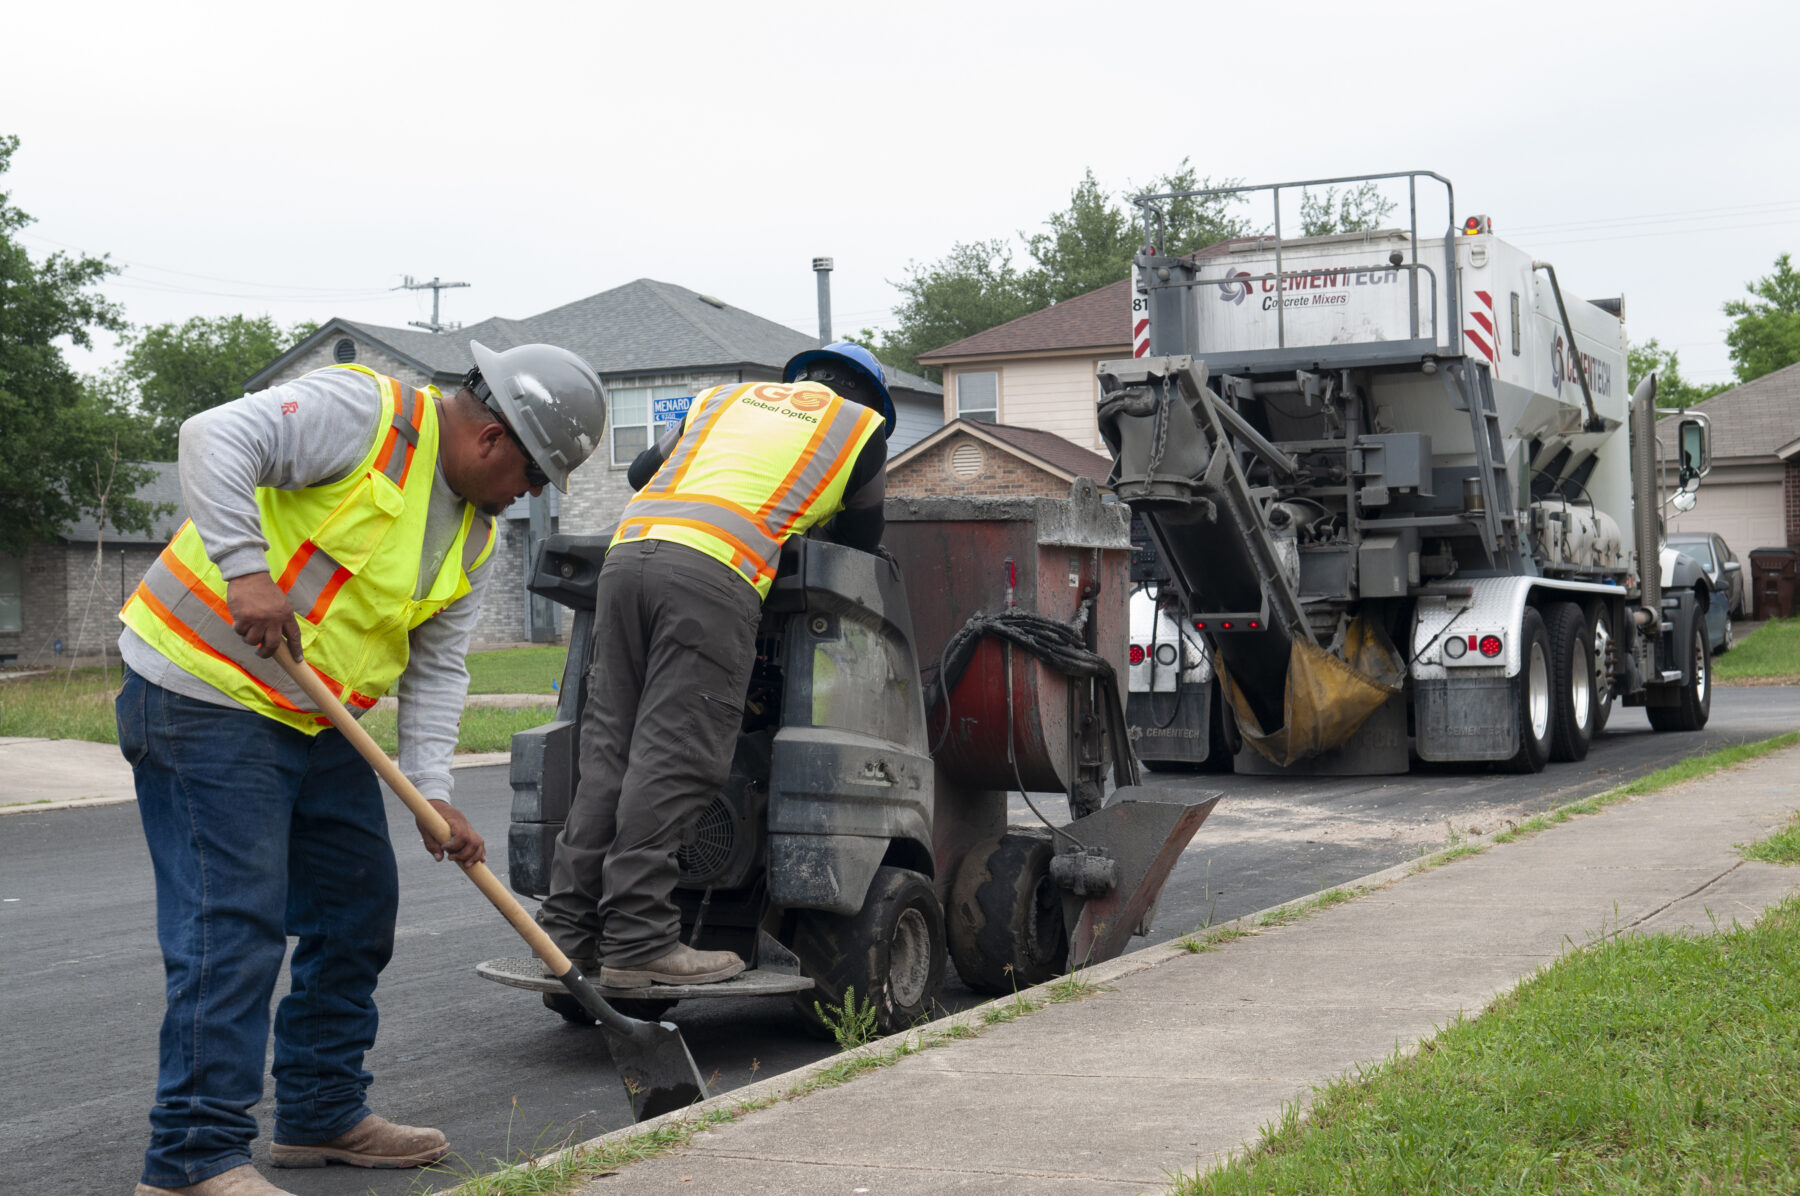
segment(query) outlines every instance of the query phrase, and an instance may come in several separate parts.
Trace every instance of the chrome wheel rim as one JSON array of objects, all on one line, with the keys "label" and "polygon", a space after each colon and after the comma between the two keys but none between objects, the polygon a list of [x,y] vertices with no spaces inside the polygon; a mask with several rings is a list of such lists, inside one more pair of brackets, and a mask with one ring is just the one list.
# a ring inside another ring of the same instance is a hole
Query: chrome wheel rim
[{"label": "chrome wheel rim", "polygon": [[1585,727],[1589,724],[1593,695],[1593,680],[1591,671],[1572,669],[1570,678],[1571,688],[1569,696],[1571,708],[1578,726]]},{"label": "chrome wheel rim", "polygon": [[1551,695],[1550,672],[1547,656],[1541,643],[1532,643],[1528,665],[1527,688],[1528,710],[1534,739],[1541,740],[1547,736],[1550,722]]},{"label": "chrome wheel rim", "polygon": [[1702,704],[1707,700],[1709,680],[1709,671],[1705,637],[1703,633],[1696,636],[1694,668],[1696,700]]},{"label": "chrome wheel rim", "polygon": [[1594,671],[1591,700],[1596,705],[1603,705],[1611,700],[1611,663],[1612,639],[1606,615],[1602,614],[1595,619],[1592,648]]},{"label": "chrome wheel rim", "polygon": [[902,912],[896,922],[890,946],[887,985],[892,1005],[898,1008],[908,1008],[923,1002],[930,973],[931,957],[930,933],[924,916],[917,908],[908,908]]}]

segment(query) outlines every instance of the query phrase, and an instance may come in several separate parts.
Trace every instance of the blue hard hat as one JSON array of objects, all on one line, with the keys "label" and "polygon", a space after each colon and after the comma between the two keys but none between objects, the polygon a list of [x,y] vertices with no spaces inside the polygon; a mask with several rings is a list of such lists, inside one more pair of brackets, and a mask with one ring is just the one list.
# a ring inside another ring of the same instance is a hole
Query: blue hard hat
[{"label": "blue hard hat", "polygon": [[851,342],[839,341],[820,348],[803,351],[789,360],[784,368],[783,381],[791,384],[801,371],[814,362],[829,360],[847,367],[862,378],[880,397],[879,410],[885,420],[884,437],[892,435],[897,421],[895,406],[886,384],[884,367],[867,348]]}]

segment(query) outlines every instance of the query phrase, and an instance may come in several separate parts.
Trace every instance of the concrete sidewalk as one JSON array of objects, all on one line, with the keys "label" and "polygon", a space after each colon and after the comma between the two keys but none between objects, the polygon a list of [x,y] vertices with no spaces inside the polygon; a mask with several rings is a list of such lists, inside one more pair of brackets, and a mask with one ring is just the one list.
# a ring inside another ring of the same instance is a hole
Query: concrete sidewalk
[{"label": "concrete sidewalk", "polygon": [[[1400,868],[1372,879],[1397,883],[1294,923],[1196,955],[1171,943],[1090,970],[1107,990],[912,1056],[839,1087],[780,1102],[703,1133],[677,1153],[622,1168],[581,1188],[583,1195],[672,1193],[1135,1193],[1164,1191],[1177,1171],[1193,1173],[1248,1143],[1291,1102],[1305,1102],[1314,1086],[1413,1046],[1462,1013],[1472,1015],[1540,967],[1603,932],[1699,930],[1756,918],[1766,906],[1800,889],[1800,869],[1744,862],[1734,848],[1780,826],[1800,802],[1800,749],[1792,749],[1677,789],[1633,801],[1415,876]],[[720,1105],[788,1092],[801,1072],[720,1097]]]}]

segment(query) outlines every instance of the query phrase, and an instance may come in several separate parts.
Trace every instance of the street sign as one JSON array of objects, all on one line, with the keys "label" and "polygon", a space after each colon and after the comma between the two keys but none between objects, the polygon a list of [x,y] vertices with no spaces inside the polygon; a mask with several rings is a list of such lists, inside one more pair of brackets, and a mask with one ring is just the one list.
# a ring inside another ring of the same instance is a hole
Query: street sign
[{"label": "street sign", "polygon": [[652,422],[656,424],[679,423],[684,419],[693,401],[693,395],[652,398]]}]

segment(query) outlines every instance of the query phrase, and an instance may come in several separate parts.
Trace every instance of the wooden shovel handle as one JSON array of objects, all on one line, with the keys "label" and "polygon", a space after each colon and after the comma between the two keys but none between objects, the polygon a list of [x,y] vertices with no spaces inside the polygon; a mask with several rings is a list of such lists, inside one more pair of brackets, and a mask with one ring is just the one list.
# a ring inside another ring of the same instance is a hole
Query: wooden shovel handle
[{"label": "wooden shovel handle", "polygon": [[[284,642],[276,650],[275,659],[303,689],[320,712],[342,733],[408,807],[425,831],[440,844],[452,837],[449,824],[407,778],[309,666],[295,662]],[[567,974],[573,965],[485,864],[458,865],[504,917],[511,923],[541,960],[559,977]]]}]

